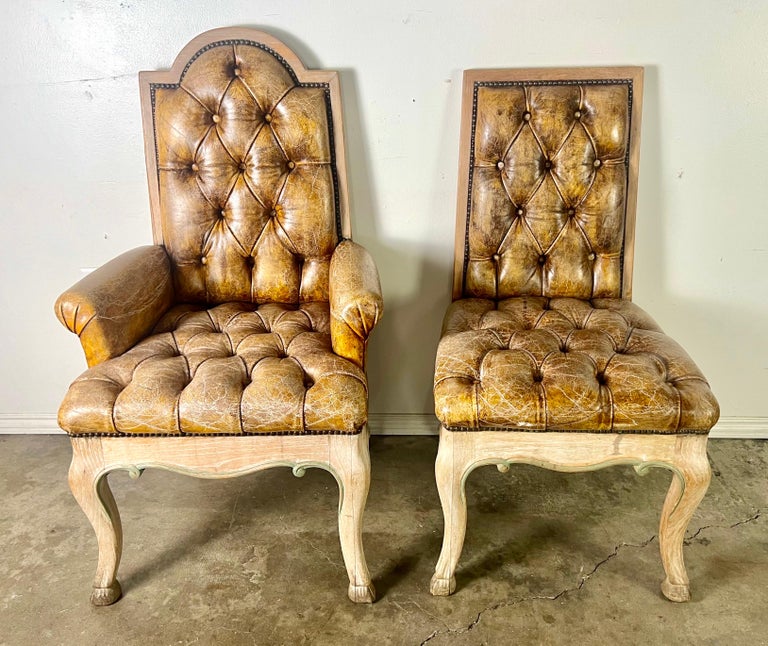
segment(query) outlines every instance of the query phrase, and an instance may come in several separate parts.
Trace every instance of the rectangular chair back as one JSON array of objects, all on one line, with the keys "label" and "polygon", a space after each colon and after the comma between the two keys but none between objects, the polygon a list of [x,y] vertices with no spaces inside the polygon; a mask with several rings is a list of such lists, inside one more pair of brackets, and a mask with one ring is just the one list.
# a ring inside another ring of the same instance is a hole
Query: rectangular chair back
[{"label": "rectangular chair back", "polygon": [[464,83],[453,297],[506,298],[516,296],[570,297],[586,299],[602,297],[630,298],[638,169],[643,70],[639,67],[514,70],[467,70]]}]

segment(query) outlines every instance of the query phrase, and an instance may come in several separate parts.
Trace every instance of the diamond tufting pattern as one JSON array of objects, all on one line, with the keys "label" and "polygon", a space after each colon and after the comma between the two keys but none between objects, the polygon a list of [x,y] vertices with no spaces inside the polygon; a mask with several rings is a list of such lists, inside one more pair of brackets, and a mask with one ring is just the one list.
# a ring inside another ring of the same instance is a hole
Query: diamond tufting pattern
[{"label": "diamond tufting pattern", "polygon": [[446,315],[442,338],[438,349],[434,389],[437,417],[449,428],[479,429],[512,427],[523,430],[543,430],[615,432],[706,432],[718,419],[718,406],[702,373],[682,348],[662,331],[641,308],[623,299],[596,299],[589,301],[568,298],[521,297],[495,301],[487,299],[463,299],[453,302]]},{"label": "diamond tufting pattern", "polygon": [[291,303],[328,300],[328,271],[330,258],[339,239],[335,168],[331,143],[327,86],[299,83],[288,64],[257,43],[233,40],[213,43],[191,60],[178,84],[156,84],[152,85],[154,130],[157,159],[161,228],[172,266],[178,300],[211,303],[238,301]]},{"label": "diamond tufting pattern", "polygon": [[625,215],[631,91],[629,82],[593,84],[584,82],[516,83],[475,83],[470,171],[471,175],[465,261],[465,292],[468,297],[504,298],[516,295],[565,296],[583,298],[620,296]]},{"label": "diamond tufting pattern", "polygon": [[63,429],[72,434],[237,434],[309,432],[357,433],[367,419],[367,388],[365,375],[359,367],[331,352],[328,303],[308,303],[299,307],[281,304],[254,305],[245,303],[229,303],[210,308],[191,305],[174,306],[160,321],[152,334],[122,355],[85,371],[71,386],[62,405],[59,421]]}]

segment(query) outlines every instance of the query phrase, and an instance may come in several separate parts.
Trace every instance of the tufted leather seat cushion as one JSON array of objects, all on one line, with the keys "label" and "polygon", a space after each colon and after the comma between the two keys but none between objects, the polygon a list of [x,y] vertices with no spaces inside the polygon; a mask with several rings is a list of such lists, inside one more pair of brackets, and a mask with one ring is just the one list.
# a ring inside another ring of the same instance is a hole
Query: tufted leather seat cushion
[{"label": "tufted leather seat cushion", "polygon": [[59,411],[59,424],[70,434],[155,434],[358,433],[367,420],[367,385],[365,373],[352,362],[331,352],[329,306],[325,301],[300,305],[231,303],[210,307],[183,304],[172,308],[161,319],[151,335],[123,354],[87,370],[72,384]]},{"label": "tufted leather seat cushion", "polygon": [[707,432],[719,418],[718,405],[702,373],[682,348],[662,331],[649,315],[630,301],[619,299],[584,300],[569,298],[519,297],[497,301],[471,298],[454,301],[448,310],[437,354],[434,395],[437,415],[443,425],[452,430],[489,428],[539,431],[650,432],[662,433]]}]

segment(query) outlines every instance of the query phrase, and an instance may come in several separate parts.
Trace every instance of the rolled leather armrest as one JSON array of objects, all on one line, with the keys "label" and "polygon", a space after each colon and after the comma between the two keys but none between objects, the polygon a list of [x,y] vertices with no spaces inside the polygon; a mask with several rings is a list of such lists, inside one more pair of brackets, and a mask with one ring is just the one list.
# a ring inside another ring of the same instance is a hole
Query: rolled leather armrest
[{"label": "rolled leather armrest", "polygon": [[135,248],[118,256],[89,274],[61,295],[57,300],[55,306],[56,315],[65,327],[79,336],[89,367],[121,354],[149,333],[161,316],[173,302],[173,286],[169,259],[163,246],[152,245]]},{"label": "rolled leather armrest", "polygon": [[383,312],[383,302],[378,272],[373,259],[366,249],[350,240],[344,240],[335,249],[330,265],[329,285],[332,345],[335,353],[352,361],[364,369],[365,353],[368,338]]}]

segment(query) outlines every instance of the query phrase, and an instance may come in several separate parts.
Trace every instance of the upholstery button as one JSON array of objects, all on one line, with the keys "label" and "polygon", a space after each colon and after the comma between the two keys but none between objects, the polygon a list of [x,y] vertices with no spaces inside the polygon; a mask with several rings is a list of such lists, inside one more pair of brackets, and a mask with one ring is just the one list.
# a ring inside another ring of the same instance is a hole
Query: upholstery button
[{"label": "upholstery button", "polygon": [[207,263],[207,258],[204,256],[203,255],[200,259],[200,263],[203,265],[206,265]]},{"label": "upholstery button", "polygon": [[275,217],[277,216],[277,211],[274,209],[270,211],[270,217],[274,218]]},{"label": "upholstery button", "polygon": [[596,258],[596,254],[594,253],[590,253],[588,256],[589,260],[594,261]]},{"label": "upholstery button", "polygon": [[233,74],[237,77],[241,76],[242,72],[240,68],[238,67],[234,67],[233,72]]},{"label": "upholstery button", "polygon": [[239,167],[239,168],[241,171],[245,171],[247,167],[245,162],[240,162]]},{"label": "upholstery button", "polygon": [[575,216],[575,209],[571,208],[569,208],[567,212],[568,216],[572,217]]},{"label": "upholstery button", "polygon": [[492,256],[492,260],[496,263],[498,263],[500,259],[500,255],[498,253],[494,253]]},{"label": "upholstery button", "polygon": [[546,262],[546,255],[542,254],[543,255],[540,255],[538,259],[538,263],[543,266]]},{"label": "upholstery button", "polygon": [[287,165],[288,169],[292,170],[294,169],[296,165],[295,162],[291,161],[288,161]]},{"label": "upholstery button", "polygon": [[517,215],[519,216],[523,216],[524,214],[524,209],[521,207],[520,206],[517,210]]},{"label": "upholstery button", "polygon": [[225,217],[225,211],[226,210],[222,209],[218,212],[218,215],[220,219],[224,219]]},{"label": "upholstery button", "polygon": [[191,167],[190,167],[192,172],[196,172],[195,173],[199,171],[199,167],[197,163],[192,163]]},{"label": "upholstery button", "polygon": [[527,111],[523,113],[523,118],[525,122],[530,121],[531,117],[531,116],[530,112]]},{"label": "upholstery button", "polygon": [[264,117],[264,121],[268,123],[271,123],[272,119],[272,115],[270,114],[265,114]]},{"label": "upholstery button", "polygon": [[219,123],[220,121],[220,116],[217,114],[213,114],[212,117],[213,122],[215,123]]},{"label": "upholstery button", "polygon": [[546,169],[550,169],[552,168],[552,164],[551,160],[546,160],[544,164]]},{"label": "upholstery button", "polygon": [[574,118],[576,119],[580,119],[582,115],[580,111],[578,110],[574,112]]},{"label": "upholstery button", "polygon": [[597,159],[595,159],[593,163],[593,165],[595,168],[599,168],[602,164],[601,160]]},{"label": "upholstery button", "polygon": [[496,165],[499,170],[503,170],[505,168],[505,164],[503,160],[499,160]]}]

